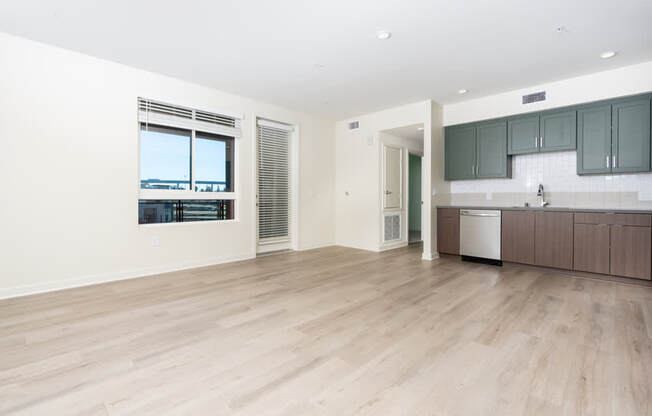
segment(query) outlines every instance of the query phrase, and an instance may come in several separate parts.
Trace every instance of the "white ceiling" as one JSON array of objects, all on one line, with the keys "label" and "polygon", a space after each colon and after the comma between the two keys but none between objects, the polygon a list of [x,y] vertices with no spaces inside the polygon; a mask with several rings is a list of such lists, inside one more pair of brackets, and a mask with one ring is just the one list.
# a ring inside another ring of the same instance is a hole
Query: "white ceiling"
[{"label": "white ceiling", "polygon": [[[288,107],[333,118],[342,118],[430,98],[444,104],[535,84],[652,60],[652,0],[330,0],[326,1],[292,0],[175,1],[163,0],[10,0],[0,3],[0,30],[100,57]],[[374,34],[382,28],[394,33],[389,41],[378,41]],[[610,48],[619,52],[612,60],[601,60],[597,55]],[[554,29],[561,24],[568,29],[560,35]],[[471,91],[462,97],[456,93],[461,87]]]},{"label": "white ceiling", "polygon": [[391,129],[383,130],[383,131],[392,135],[398,137],[419,142],[423,140],[423,130],[419,130],[419,128],[423,129],[423,123],[417,124],[395,128]]}]

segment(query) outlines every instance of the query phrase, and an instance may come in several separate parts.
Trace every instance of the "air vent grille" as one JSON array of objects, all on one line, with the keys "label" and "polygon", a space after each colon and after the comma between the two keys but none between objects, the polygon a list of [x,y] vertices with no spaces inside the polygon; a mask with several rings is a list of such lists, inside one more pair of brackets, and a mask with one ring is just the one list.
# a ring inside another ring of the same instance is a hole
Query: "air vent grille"
[{"label": "air vent grille", "polygon": [[360,124],[359,121],[353,121],[348,123],[348,129],[351,130],[356,130],[360,128]]},{"label": "air vent grille", "polygon": [[538,92],[522,96],[522,104],[527,104],[536,102],[545,101],[546,99],[546,92],[544,91],[540,91],[542,92]]},{"label": "air vent grille", "polygon": [[384,218],[384,241],[395,241],[401,239],[401,214],[393,214],[391,215],[386,215]]}]

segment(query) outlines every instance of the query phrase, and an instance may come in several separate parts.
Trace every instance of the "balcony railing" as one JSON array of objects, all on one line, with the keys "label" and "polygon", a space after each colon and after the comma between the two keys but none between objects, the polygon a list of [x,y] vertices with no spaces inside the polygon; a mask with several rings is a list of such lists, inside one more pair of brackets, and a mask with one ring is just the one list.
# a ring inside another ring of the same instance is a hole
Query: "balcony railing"
[{"label": "balcony railing", "polygon": [[[145,179],[147,180],[141,180],[141,189],[150,189],[173,190],[186,190],[190,188],[190,181],[178,180]],[[226,181],[195,181],[195,191],[200,192],[225,192],[227,188],[227,185]]]}]

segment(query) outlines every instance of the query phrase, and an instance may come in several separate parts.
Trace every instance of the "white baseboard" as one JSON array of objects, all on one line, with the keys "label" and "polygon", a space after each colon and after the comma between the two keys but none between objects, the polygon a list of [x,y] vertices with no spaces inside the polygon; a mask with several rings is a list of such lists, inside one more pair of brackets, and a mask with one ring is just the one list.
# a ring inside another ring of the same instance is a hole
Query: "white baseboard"
[{"label": "white baseboard", "polygon": [[297,251],[303,251],[315,249],[328,247],[335,246],[335,243],[330,242],[328,243],[319,243],[300,247]]},{"label": "white baseboard", "polygon": [[382,245],[377,252],[381,252],[395,249],[405,247],[408,245],[408,241],[400,241],[400,242],[389,244]]},{"label": "white baseboard", "polygon": [[422,259],[428,261],[432,261],[437,259],[440,257],[438,253],[438,252],[427,254],[429,253],[423,253],[422,255]]},{"label": "white baseboard", "polygon": [[79,278],[68,279],[45,283],[40,283],[0,289],[0,299],[5,299],[61,290],[110,282],[124,280],[177,271],[209,266],[255,258],[255,254],[247,254],[245,255],[219,257],[207,261],[190,263],[188,262],[120,272],[92,275]]}]

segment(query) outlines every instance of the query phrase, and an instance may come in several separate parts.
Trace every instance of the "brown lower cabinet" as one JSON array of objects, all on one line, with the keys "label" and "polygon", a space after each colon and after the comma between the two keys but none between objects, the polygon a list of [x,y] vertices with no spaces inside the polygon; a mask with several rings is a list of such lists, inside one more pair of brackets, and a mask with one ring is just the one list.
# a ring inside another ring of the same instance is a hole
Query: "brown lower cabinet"
[{"label": "brown lower cabinet", "polygon": [[605,224],[575,224],[574,229],[574,270],[605,274],[609,274],[610,269],[609,264],[609,255],[610,235],[609,226]]},{"label": "brown lower cabinet", "polygon": [[611,244],[610,251],[610,274],[614,275],[634,278],[651,279],[652,253],[652,231],[650,227],[612,225],[610,229],[611,234],[610,239]]},{"label": "brown lower cabinet", "polygon": [[535,216],[535,265],[571,270],[573,266],[573,212],[537,212]]},{"label": "brown lower cabinet", "polygon": [[437,208],[437,250],[439,253],[459,255],[460,235],[460,229],[459,210],[452,208]]},{"label": "brown lower cabinet", "polygon": [[[652,280],[652,214],[630,214],[602,212],[572,212],[556,211],[504,210],[502,216],[501,257],[504,261],[633,278]],[[450,254],[459,254],[459,210],[451,208],[437,208],[437,226],[438,252]]]},{"label": "brown lower cabinet", "polygon": [[505,261],[565,269],[573,269],[573,214],[568,212],[542,212],[510,210],[504,210],[502,214],[502,236],[501,240],[502,252],[501,258]]},{"label": "brown lower cabinet", "polygon": [[645,214],[584,213],[576,213],[574,221],[575,234],[574,241],[574,270],[651,280],[652,276],[652,216]]},{"label": "brown lower cabinet", "polygon": [[534,264],[535,260],[535,241],[534,237],[535,227],[535,214],[531,211],[518,211],[506,210],[502,211],[501,254],[502,260],[512,262],[527,264]]}]

